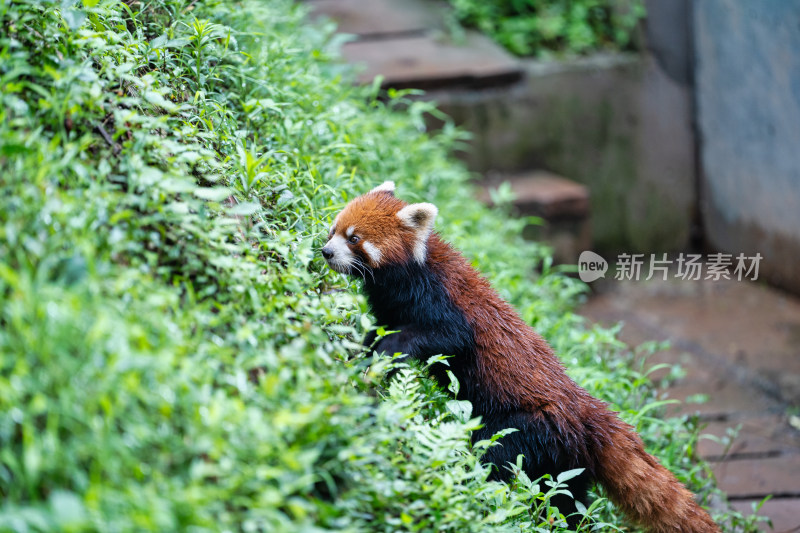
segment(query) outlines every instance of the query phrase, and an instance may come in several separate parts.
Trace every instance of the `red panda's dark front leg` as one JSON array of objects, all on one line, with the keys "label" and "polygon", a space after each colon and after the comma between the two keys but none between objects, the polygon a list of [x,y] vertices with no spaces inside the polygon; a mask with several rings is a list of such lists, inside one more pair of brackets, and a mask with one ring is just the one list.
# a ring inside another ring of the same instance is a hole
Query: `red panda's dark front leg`
[{"label": "red panda's dark front leg", "polygon": [[366,335],[362,343],[364,347],[371,350],[376,342],[378,336],[377,329],[370,329]]},{"label": "red panda's dark front leg", "polygon": [[[442,355],[448,357],[446,365],[439,364],[429,367],[428,374],[442,387],[448,387],[451,381],[448,371],[452,371],[455,376],[466,388],[471,389],[471,384],[466,377],[467,370],[474,358],[471,348],[474,342],[466,324],[458,325],[458,321],[453,321],[448,325],[433,322],[424,326],[414,324],[392,328],[400,331],[382,337],[375,346],[375,351],[392,356],[398,353],[406,354],[394,361],[405,362],[412,358],[425,363],[432,356]],[[390,371],[388,378],[392,377],[395,373]]]},{"label": "red panda's dark front leg", "polygon": [[391,355],[401,353],[423,361],[432,356],[440,355],[451,356],[460,359],[471,353],[474,345],[471,331],[465,321],[453,320],[449,323],[432,322],[423,324],[416,323],[389,327],[397,331],[381,338],[375,346],[374,350]]},{"label": "red panda's dark front leg", "polygon": [[415,358],[419,357],[419,340],[423,337],[410,326],[399,327],[399,331],[383,336],[374,346],[374,351],[390,356],[400,353],[406,355],[400,361],[406,360],[408,358]]},{"label": "red panda's dark front leg", "polygon": [[363,342],[363,346],[370,352],[382,353],[388,356],[392,356],[397,353],[407,354],[397,360],[401,362],[407,360],[410,356],[402,340],[395,338],[392,343],[385,342],[391,337],[397,337],[399,332],[395,333],[379,338],[378,333],[376,329],[371,329],[366,335]]}]

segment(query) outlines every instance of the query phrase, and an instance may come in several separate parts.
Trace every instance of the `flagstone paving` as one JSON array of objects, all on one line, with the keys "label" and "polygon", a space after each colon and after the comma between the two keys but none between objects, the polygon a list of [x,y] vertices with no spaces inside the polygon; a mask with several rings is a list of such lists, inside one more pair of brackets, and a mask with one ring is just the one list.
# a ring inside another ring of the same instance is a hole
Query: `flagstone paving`
[{"label": "flagstone paving", "polygon": [[[647,364],[679,363],[686,375],[666,388],[664,396],[684,401],[672,412],[694,414],[707,424],[702,433],[724,438],[731,428],[739,428],[738,435],[729,443],[702,438],[698,445],[698,454],[710,460],[719,485],[740,510],[749,511],[752,504],[771,494],[774,498],[763,506],[760,514],[772,518],[775,532],[800,531],[800,399],[797,384],[800,379],[800,300],[756,282],[728,280],[682,281],[673,278],[666,281],[655,278],[649,281],[603,281],[593,284],[595,291],[578,311],[590,320],[607,325],[624,323],[620,338],[632,346],[648,340],[669,340],[672,347],[653,356]],[[654,372],[656,379],[665,377],[667,370]],[[705,403],[690,402],[704,397]]]}]

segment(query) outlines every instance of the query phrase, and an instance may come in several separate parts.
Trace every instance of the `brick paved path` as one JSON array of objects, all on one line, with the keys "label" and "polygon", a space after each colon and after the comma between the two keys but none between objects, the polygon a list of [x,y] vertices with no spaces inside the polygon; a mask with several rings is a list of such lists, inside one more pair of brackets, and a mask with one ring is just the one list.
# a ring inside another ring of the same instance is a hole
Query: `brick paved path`
[{"label": "brick paved path", "polygon": [[742,425],[738,435],[728,447],[709,439],[700,440],[698,453],[710,460],[719,485],[740,510],[749,512],[751,503],[772,493],[773,499],[764,505],[761,514],[772,518],[775,532],[800,531],[800,393],[800,300],[760,284],[743,281],[650,281],[603,282],[579,312],[591,320],[605,324],[623,322],[621,338],[632,346],[650,340],[670,340],[671,349],[653,356],[649,363],[680,363],[687,375],[666,390],[666,396],[684,401],[699,396],[707,396],[706,403],[681,403],[676,412],[697,414],[708,424],[703,433],[724,437],[728,428]]}]

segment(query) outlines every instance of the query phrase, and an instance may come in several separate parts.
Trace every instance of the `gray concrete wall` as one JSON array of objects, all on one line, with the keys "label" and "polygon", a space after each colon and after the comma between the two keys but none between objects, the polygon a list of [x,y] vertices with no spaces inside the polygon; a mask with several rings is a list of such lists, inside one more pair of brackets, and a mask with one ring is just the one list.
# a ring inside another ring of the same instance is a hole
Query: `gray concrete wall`
[{"label": "gray concrete wall", "polygon": [[654,57],[664,73],[682,86],[693,86],[693,52],[692,11],[691,0],[645,0],[647,15],[644,28],[645,44],[648,51]]},{"label": "gray concrete wall", "polygon": [[763,254],[762,273],[776,283],[800,292],[800,0],[695,0],[693,4],[698,120],[700,135],[702,170],[700,202],[707,241],[711,247],[732,253]]}]

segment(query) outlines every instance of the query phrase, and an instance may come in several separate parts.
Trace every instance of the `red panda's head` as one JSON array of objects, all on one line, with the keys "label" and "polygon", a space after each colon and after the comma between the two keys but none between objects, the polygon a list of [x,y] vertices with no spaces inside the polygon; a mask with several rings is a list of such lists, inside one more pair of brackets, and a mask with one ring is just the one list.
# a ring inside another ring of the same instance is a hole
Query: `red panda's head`
[{"label": "red panda's head", "polygon": [[410,261],[425,262],[427,255],[427,245],[438,210],[435,206],[429,203],[408,204],[394,196],[394,183],[388,181],[350,202],[336,217],[331,227],[327,243],[322,249],[322,254],[331,268],[339,272],[349,274],[363,273],[366,269],[377,269],[387,265],[405,264]]}]

